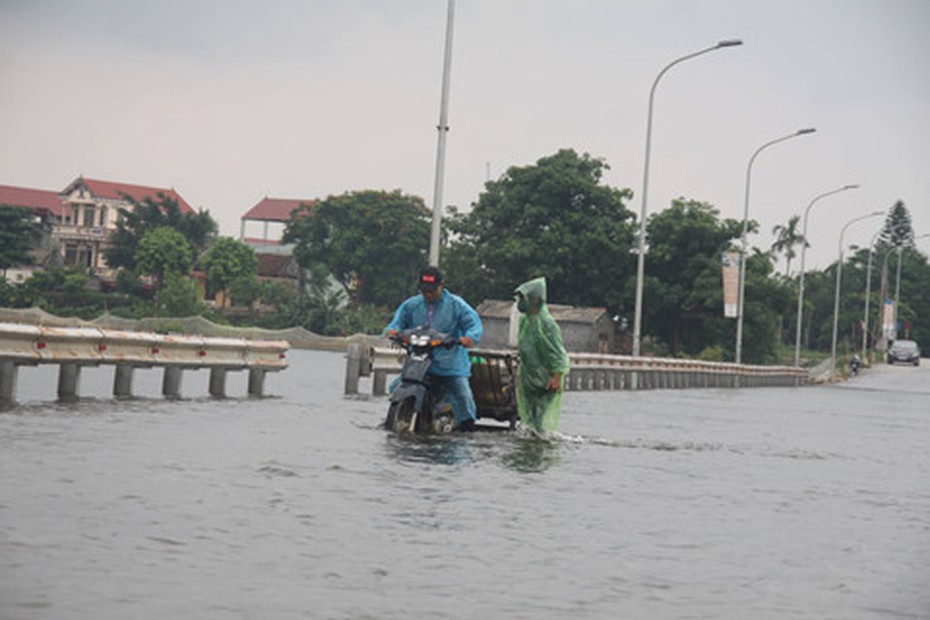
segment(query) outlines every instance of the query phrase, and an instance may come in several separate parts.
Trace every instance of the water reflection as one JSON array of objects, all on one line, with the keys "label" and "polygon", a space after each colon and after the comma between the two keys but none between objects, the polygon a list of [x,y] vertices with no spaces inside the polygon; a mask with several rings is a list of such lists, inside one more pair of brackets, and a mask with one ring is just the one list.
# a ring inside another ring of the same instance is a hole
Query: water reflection
[{"label": "water reflection", "polygon": [[423,435],[387,433],[386,443],[389,454],[398,460],[403,461],[444,465],[454,465],[472,461],[474,457],[469,436],[461,435]]},{"label": "water reflection", "polygon": [[523,473],[542,473],[560,461],[560,436],[542,436],[532,433],[484,433],[441,435],[386,434],[386,450],[394,460],[411,463],[424,463],[450,466],[498,458],[508,468]]},{"label": "water reflection", "polygon": [[512,442],[512,449],[503,455],[502,461],[506,466],[522,473],[540,473],[545,471],[550,467],[558,462],[559,458],[558,451],[559,447],[558,442],[553,439],[531,435],[526,436],[516,436]]}]

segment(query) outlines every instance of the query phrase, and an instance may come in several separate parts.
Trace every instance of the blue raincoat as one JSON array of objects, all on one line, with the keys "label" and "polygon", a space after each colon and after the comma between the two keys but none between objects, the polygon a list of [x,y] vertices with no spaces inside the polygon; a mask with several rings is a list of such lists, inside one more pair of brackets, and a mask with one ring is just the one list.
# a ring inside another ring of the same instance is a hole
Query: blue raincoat
[{"label": "blue raincoat", "polygon": [[[395,329],[399,331],[420,326],[429,327],[452,336],[457,340],[462,337],[468,337],[478,344],[483,333],[483,328],[479,315],[464,299],[447,291],[443,290],[442,297],[433,304],[428,304],[422,295],[418,294],[405,300],[397,309],[393,319],[384,331]],[[451,349],[440,348],[435,351],[430,373],[438,376],[451,377],[470,377],[471,365],[467,351],[463,346],[456,346]]]}]

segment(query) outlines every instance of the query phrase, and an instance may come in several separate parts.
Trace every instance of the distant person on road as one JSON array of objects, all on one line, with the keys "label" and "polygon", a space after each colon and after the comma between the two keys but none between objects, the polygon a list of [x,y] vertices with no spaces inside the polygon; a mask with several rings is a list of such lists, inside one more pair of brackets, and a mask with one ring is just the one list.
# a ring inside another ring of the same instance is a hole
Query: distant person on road
[{"label": "distant person on road", "polygon": [[565,375],[569,372],[570,364],[559,326],[548,310],[546,300],[546,282],[544,278],[538,278],[522,284],[515,290],[520,315],[518,336],[519,368],[517,387],[518,412],[521,423],[537,432],[555,432],[558,427]]},{"label": "distant person on road", "polygon": [[471,373],[471,364],[466,349],[477,345],[483,333],[483,327],[479,315],[464,299],[445,290],[441,272],[437,267],[428,267],[421,272],[419,280],[420,294],[407,299],[398,307],[392,320],[385,330],[385,336],[393,336],[402,330],[418,327],[430,328],[449,335],[456,339],[460,345],[450,349],[435,349],[430,374],[441,378],[445,386],[446,397],[452,407],[457,427],[464,431],[473,430],[477,415],[476,406],[468,379]]}]

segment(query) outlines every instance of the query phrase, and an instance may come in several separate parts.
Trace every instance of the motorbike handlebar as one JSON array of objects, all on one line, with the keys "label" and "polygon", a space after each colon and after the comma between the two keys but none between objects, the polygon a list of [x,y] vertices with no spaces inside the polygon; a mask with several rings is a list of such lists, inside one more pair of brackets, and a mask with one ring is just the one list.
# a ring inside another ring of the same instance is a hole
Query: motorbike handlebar
[{"label": "motorbike handlebar", "polygon": [[450,349],[459,344],[459,339],[449,335],[438,332],[424,332],[421,330],[404,330],[388,335],[388,339],[401,346],[406,347],[410,346],[411,336],[418,331],[422,334],[430,336],[430,346],[434,348],[439,347]]}]

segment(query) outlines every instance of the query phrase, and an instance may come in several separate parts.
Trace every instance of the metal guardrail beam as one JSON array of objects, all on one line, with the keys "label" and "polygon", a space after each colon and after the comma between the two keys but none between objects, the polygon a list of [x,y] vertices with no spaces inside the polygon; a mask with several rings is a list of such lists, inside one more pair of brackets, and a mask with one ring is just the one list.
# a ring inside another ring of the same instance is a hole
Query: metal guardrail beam
[{"label": "metal guardrail beam", "polygon": [[265,373],[287,369],[286,353],[291,346],[285,341],[259,341],[236,338],[213,338],[196,336],[124,331],[90,327],[52,327],[0,322],[0,404],[12,403],[15,390],[17,367],[22,365],[59,364],[59,399],[76,399],[81,366],[115,365],[114,396],[131,396],[132,373],[135,368],[164,367],[163,395],[177,398],[180,388],[181,370],[211,369],[210,394],[223,397],[225,390],[225,376],[228,371],[249,370],[249,395],[261,395]]},{"label": "metal guardrail beam", "polygon": [[[668,389],[691,388],[728,387],[796,386],[808,383],[808,371],[791,366],[763,366],[694,360],[569,352],[572,367],[565,383],[566,390],[576,391],[585,390]],[[405,353],[397,348],[355,344],[350,346],[347,361],[345,394],[358,394],[359,378],[373,374],[372,393],[378,395],[384,394],[385,376],[400,372]],[[482,350],[472,350],[471,354],[481,356]]]}]

